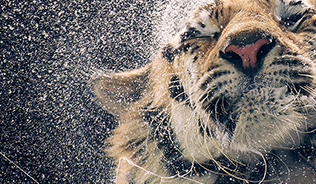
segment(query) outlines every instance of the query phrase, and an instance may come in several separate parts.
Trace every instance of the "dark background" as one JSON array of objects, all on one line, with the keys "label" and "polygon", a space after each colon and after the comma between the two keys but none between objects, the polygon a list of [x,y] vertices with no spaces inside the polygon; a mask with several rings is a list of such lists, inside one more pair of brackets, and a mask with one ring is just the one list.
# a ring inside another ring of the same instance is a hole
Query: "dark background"
[{"label": "dark background", "polygon": [[[0,184],[27,183],[112,183],[114,164],[102,151],[106,145],[106,139],[117,124],[114,117],[102,110],[95,99],[89,87],[89,78],[97,71],[120,71],[141,66],[152,58],[159,44],[166,42],[165,38],[171,35],[184,25],[183,17],[195,6],[206,0],[188,1],[183,0],[166,2],[165,0],[119,0],[85,1],[81,0],[65,1],[46,1],[34,0],[30,1],[0,0],[0,173]],[[303,147],[301,153],[314,154],[315,149],[311,151]],[[157,28],[165,31],[160,32]]]},{"label": "dark background", "polygon": [[89,78],[97,69],[118,71],[139,66],[149,61],[151,54],[150,50],[156,47],[152,42],[152,14],[154,9],[153,1],[140,0],[92,1],[23,1],[1,0],[0,5],[0,131],[0,183],[36,183],[16,166],[21,168],[39,183],[112,183],[108,178],[113,178],[113,162],[107,158],[102,150],[105,146],[105,140],[109,135],[116,123],[114,118],[99,107],[89,88]]}]

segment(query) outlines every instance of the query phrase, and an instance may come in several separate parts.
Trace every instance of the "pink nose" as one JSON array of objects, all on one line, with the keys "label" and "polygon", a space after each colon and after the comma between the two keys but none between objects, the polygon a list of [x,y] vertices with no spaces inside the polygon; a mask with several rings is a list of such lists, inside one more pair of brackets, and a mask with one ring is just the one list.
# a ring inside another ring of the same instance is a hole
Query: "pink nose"
[{"label": "pink nose", "polygon": [[256,68],[257,59],[257,55],[259,50],[263,45],[271,43],[266,39],[259,39],[259,40],[252,44],[246,45],[241,47],[234,45],[229,45],[225,50],[226,54],[228,52],[232,52],[238,55],[242,60],[242,65],[244,69]]}]

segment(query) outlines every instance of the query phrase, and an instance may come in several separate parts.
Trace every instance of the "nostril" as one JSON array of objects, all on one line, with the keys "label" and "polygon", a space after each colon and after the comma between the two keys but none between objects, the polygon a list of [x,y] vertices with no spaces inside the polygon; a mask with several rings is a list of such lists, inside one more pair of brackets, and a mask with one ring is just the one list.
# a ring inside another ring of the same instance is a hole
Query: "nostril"
[{"label": "nostril", "polygon": [[235,67],[241,70],[243,69],[242,59],[239,55],[234,52],[231,51],[227,52],[223,53],[225,52],[220,51],[219,56],[224,59],[227,60],[235,66],[233,67]]},{"label": "nostril", "polygon": [[266,39],[259,39],[254,43],[247,45],[241,46],[233,45],[229,45],[225,50],[225,52],[234,52],[239,55],[242,59],[243,68],[245,69],[256,68],[257,62],[257,55],[260,48],[264,45],[269,43],[270,42]]},{"label": "nostril", "polygon": [[260,47],[257,53],[257,61],[262,61],[265,56],[266,56],[275,45],[275,41],[271,41],[267,44],[265,44]]},{"label": "nostril", "polygon": [[262,66],[263,59],[268,53],[272,48],[274,45],[274,43],[272,39],[261,38],[252,43],[249,43],[245,45],[239,44],[237,43],[229,45],[225,48],[224,52],[220,51],[220,56],[232,63],[235,67],[240,68],[243,72],[253,74]]}]

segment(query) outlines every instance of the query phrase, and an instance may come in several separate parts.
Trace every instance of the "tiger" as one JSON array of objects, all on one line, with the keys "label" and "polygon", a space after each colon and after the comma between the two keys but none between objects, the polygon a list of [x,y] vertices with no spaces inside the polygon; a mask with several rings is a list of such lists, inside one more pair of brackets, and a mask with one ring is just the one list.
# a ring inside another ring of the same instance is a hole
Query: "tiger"
[{"label": "tiger", "polygon": [[107,111],[117,118],[118,124],[107,141],[108,146],[105,151],[116,163],[114,183],[123,183],[208,183],[316,183],[316,65],[315,61],[316,55],[316,0],[216,0],[195,9],[182,30],[175,34],[171,40],[160,48],[152,61],[139,68],[120,72],[96,74],[91,78],[91,87],[99,104]]}]

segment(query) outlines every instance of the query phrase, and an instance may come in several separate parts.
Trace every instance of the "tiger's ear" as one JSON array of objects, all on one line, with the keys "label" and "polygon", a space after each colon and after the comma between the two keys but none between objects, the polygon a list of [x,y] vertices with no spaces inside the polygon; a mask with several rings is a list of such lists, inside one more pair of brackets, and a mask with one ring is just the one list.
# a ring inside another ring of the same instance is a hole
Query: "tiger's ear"
[{"label": "tiger's ear", "polygon": [[94,93],[99,101],[100,101],[104,109],[110,113],[114,115],[119,115],[129,110],[131,103],[132,103],[138,100],[144,95],[148,80],[148,76],[150,72],[150,64],[145,65],[147,66],[141,68],[125,72],[118,73],[97,75],[92,78],[91,83]]}]

